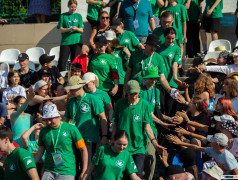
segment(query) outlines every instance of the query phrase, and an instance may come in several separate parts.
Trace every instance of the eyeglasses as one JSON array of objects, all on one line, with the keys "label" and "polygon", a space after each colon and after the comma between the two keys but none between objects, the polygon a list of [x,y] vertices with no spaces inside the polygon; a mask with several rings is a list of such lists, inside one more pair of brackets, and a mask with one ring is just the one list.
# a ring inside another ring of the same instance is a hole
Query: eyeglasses
[{"label": "eyeglasses", "polygon": [[101,17],[101,19],[109,19],[109,17]]}]

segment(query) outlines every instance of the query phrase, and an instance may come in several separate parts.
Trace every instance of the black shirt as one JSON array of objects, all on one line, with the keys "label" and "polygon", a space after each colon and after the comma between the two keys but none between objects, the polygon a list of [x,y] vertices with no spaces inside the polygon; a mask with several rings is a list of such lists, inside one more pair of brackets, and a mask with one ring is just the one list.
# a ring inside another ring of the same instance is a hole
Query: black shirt
[{"label": "black shirt", "polygon": [[29,88],[31,85],[36,84],[34,83],[38,80],[35,78],[35,74],[36,74],[34,70],[29,69],[28,73],[24,74],[21,74],[20,70],[19,68],[18,73],[19,71],[20,75],[21,84],[19,84],[25,88]]},{"label": "black shirt", "polygon": [[[195,116],[191,116],[190,112],[188,115],[188,118],[192,121],[194,121],[204,125],[208,125],[207,115],[203,113],[198,114],[200,115]],[[197,134],[205,136],[206,134],[207,133],[201,130],[196,129],[195,132]]]}]

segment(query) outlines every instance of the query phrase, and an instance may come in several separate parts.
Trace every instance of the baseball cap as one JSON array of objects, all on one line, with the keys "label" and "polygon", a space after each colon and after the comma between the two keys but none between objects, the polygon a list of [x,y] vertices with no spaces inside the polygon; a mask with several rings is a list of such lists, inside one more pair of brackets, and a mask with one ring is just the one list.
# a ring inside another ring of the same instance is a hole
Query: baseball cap
[{"label": "baseball cap", "polygon": [[105,32],[105,36],[108,41],[110,41],[116,38],[116,35],[114,31],[110,30]]},{"label": "baseball cap", "polygon": [[169,165],[165,170],[165,174],[168,176],[178,174],[185,173],[184,168],[178,165]]},{"label": "baseball cap", "polygon": [[21,53],[21,55],[20,53],[17,60],[19,61],[23,61],[27,59],[29,60],[29,56],[25,53]]},{"label": "baseball cap", "polygon": [[238,48],[235,48],[235,49],[231,54],[234,56],[238,56]]},{"label": "baseball cap", "polygon": [[86,81],[86,84],[92,81],[97,80],[98,80],[98,76],[95,74],[91,72],[88,72],[84,74],[82,78],[82,80]]},{"label": "baseball cap", "polygon": [[62,116],[59,114],[59,113],[57,108],[55,104],[48,104],[44,106],[43,109],[43,114],[42,119],[54,118]]},{"label": "baseball cap", "polygon": [[70,90],[78,89],[82,87],[86,84],[86,81],[81,79],[79,76],[72,76],[69,80],[68,85],[64,88]]},{"label": "baseball cap", "polygon": [[94,43],[98,45],[103,46],[107,44],[107,38],[106,40],[105,36],[96,36],[94,39]]},{"label": "baseball cap", "polygon": [[44,63],[48,63],[54,60],[55,56],[56,55],[51,56],[47,54],[42,54],[39,59],[40,64],[43,65]]},{"label": "baseball cap", "polygon": [[211,142],[216,142],[220,144],[222,146],[227,146],[228,144],[228,138],[225,134],[221,133],[217,133],[213,135],[208,135],[207,138],[208,141]]},{"label": "baseball cap", "polygon": [[127,86],[127,90],[128,94],[139,93],[140,92],[140,88],[139,83],[135,80],[130,80],[129,82],[128,80]]},{"label": "baseball cap", "polygon": [[230,120],[230,121],[234,121],[235,123],[235,120],[232,116],[225,114],[221,116],[214,116],[214,120],[218,121],[219,122],[224,122]]},{"label": "baseball cap", "polygon": [[122,24],[122,22],[120,18],[115,19],[114,17],[113,19],[110,26],[111,29],[116,29],[117,27],[118,26]]},{"label": "baseball cap", "polygon": [[50,72],[48,70],[44,69],[40,69],[38,72],[38,74],[41,78],[43,75],[47,75],[50,76]]},{"label": "baseball cap", "polygon": [[78,68],[78,69],[82,69],[82,65],[79,63],[72,63],[71,65],[71,69]]},{"label": "baseball cap", "polygon": [[221,178],[223,174],[223,170],[217,165],[214,165],[208,168],[203,170],[203,172],[204,172],[214,178],[218,180],[221,180]]},{"label": "baseball cap", "polygon": [[48,84],[43,80],[40,80],[36,82],[33,86],[33,90],[35,91],[40,88]]}]

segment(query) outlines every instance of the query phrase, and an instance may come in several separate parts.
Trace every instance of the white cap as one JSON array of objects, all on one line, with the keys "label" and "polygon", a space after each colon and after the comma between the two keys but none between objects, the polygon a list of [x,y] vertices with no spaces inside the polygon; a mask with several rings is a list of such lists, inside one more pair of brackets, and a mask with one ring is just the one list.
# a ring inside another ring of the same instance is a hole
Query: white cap
[{"label": "white cap", "polygon": [[224,122],[229,120],[235,122],[235,120],[232,116],[225,114],[221,116],[214,116],[214,120],[218,121],[219,122],[223,122],[224,124]]},{"label": "white cap", "polygon": [[62,116],[59,114],[59,113],[57,108],[55,104],[48,104],[44,106],[43,109],[43,114],[42,119],[54,118]]},{"label": "white cap", "polygon": [[115,37],[116,39],[116,35],[114,31],[110,30],[108,31],[106,31],[104,37],[105,35],[106,39],[110,41],[114,39]]},{"label": "white cap", "polygon": [[35,91],[40,88],[48,84],[43,80],[40,80],[36,82],[33,86],[33,90]]},{"label": "white cap", "polygon": [[228,138],[225,134],[221,133],[217,133],[213,135],[208,135],[207,138],[208,141],[211,142],[216,142],[220,144],[222,146],[227,146],[228,144]]},{"label": "white cap", "polygon": [[92,81],[97,80],[98,80],[98,76],[95,74],[91,72],[88,72],[84,74],[82,78],[82,80],[86,81],[86,85],[87,84]]}]

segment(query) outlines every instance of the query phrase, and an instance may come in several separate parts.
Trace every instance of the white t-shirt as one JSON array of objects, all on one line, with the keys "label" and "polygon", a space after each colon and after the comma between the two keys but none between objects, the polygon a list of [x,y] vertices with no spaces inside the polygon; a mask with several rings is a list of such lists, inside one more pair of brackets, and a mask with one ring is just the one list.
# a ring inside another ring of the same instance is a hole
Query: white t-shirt
[{"label": "white t-shirt", "polygon": [[206,69],[206,71],[211,72],[217,72],[222,73],[227,75],[234,72],[238,71],[238,67],[234,64],[230,65],[218,66],[206,66],[207,71]]},{"label": "white t-shirt", "polygon": [[26,98],[26,93],[25,88],[19,85],[16,87],[10,87],[4,90],[3,92],[2,99],[2,103],[8,104],[7,103],[9,99],[10,101],[17,96],[22,96]]},{"label": "white t-shirt", "polygon": [[[232,106],[234,111],[235,111],[236,114],[238,114],[238,97],[234,97],[236,98],[231,99]],[[224,97],[225,97],[225,94],[215,94],[215,100],[214,104],[216,105],[219,98]]]}]

